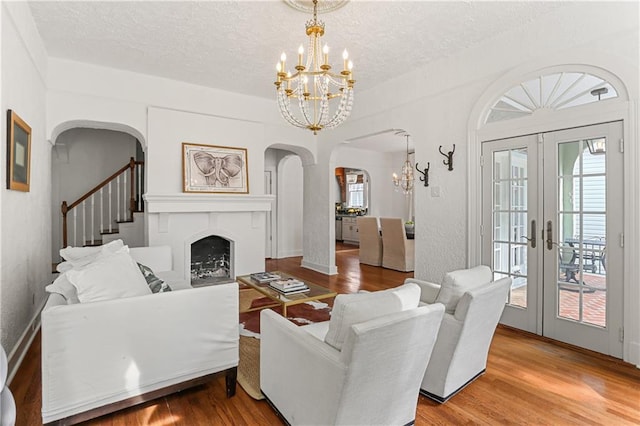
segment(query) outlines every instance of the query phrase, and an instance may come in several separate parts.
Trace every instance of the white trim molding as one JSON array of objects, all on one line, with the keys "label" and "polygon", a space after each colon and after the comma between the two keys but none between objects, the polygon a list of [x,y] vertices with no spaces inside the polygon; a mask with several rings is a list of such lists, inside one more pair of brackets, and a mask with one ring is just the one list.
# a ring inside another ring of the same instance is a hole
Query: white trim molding
[{"label": "white trim molding", "polygon": [[271,195],[228,195],[206,194],[145,194],[143,197],[147,204],[147,213],[182,213],[205,212],[240,212],[263,211],[271,211],[273,201],[275,200],[275,196]]}]

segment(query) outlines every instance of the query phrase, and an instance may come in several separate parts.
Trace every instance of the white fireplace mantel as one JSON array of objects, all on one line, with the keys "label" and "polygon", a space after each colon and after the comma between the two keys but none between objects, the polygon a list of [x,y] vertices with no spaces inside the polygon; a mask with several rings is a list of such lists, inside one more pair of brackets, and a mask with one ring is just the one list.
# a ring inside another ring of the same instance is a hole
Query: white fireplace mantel
[{"label": "white fireplace mantel", "polygon": [[145,194],[143,197],[147,204],[147,213],[183,213],[206,212],[245,212],[268,211],[272,211],[272,204],[275,199],[275,195],[219,194],[197,194],[190,193],[186,194]]}]

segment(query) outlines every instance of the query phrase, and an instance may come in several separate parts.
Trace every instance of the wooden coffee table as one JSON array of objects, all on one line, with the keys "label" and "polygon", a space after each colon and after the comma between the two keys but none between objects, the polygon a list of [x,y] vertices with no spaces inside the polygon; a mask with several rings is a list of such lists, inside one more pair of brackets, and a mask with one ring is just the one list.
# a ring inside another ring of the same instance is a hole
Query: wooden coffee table
[{"label": "wooden coffee table", "polygon": [[272,273],[280,275],[283,278],[293,278],[303,282],[309,287],[309,290],[301,293],[289,294],[283,294],[271,288],[268,283],[262,284],[255,280],[249,275],[235,277],[237,281],[250,287],[256,290],[273,301],[273,305],[262,306],[258,309],[281,306],[282,310],[282,314],[285,318],[287,314],[287,307],[290,306],[303,303],[310,301],[314,301],[334,297],[338,294],[324,287],[288,274],[278,271],[272,271]]}]

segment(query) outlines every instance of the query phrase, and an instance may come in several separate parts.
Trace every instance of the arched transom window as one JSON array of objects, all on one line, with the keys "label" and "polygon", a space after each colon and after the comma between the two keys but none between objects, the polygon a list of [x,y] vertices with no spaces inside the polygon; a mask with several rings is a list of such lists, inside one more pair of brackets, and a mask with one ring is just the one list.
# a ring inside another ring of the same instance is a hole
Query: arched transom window
[{"label": "arched transom window", "polygon": [[608,81],[594,75],[583,72],[557,72],[551,74],[547,74],[521,83],[513,87],[501,96],[493,106],[487,116],[486,123],[501,121],[528,116],[541,109],[554,110],[560,110],[612,98],[618,97],[616,90]]}]

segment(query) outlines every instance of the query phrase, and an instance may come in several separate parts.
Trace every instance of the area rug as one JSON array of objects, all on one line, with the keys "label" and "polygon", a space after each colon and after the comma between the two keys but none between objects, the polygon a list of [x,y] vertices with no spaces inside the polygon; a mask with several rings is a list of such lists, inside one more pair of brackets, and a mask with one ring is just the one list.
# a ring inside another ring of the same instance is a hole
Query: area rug
[{"label": "area rug", "polygon": [[[240,325],[239,360],[237,380],[241,387],[253,398],[259,400],[264,398],[260,391],[260,385],[259,381],[260,373],[260,310],[245,312],[249,309],[254,309],[269,305],[273,303],[270,299],[263,297],[256,290],[240,287]],[[287,319],[298,325],[302,325],[329,320],[330,316],[332,299],[328,302],[308,302],[288,307],[287,312]],[[281,313],[280,308],[269,308],[276,312]]]}]

